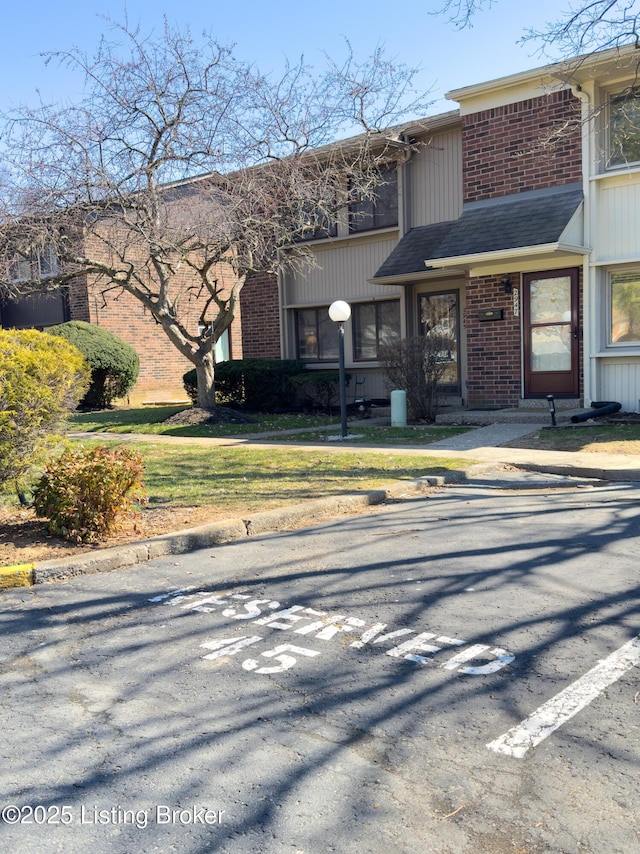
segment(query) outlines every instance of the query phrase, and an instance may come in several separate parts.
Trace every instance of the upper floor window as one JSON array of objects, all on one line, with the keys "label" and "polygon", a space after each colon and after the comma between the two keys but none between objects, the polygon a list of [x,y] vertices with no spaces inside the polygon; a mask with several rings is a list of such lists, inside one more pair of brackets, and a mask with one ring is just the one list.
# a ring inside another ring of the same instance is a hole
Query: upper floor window
[{"label": "upper floor window", "polygon": [[329,318],[328,307],[321,308],[310,308],[296,311],[296,322],[297,352],[298,358],[311,361],[337,360],[339,356],[338,325]]},{"label": "upper floor window", "polygon": [[394,226],[398,224],[398,189],[397,168],[396,163],[380,168],[373,197],[353,198],[356,192],[352,184],[348,187],[351,200],[349,204],[349,233],[355,233],[373,229]]},{"label": "upper floor window", "polygon": [[379,348],[383,345],[391,343],[400,339],[400,303],[398,299],[378,302],[357,303],[352,306],[352,316],[355,360],[377,360],[379,353]]},{"label": "upper floor window", "polygon": [[607,165],[611,167],[640,162],[640,89],[634,88],[611,97],[609,105],[609,147]]},{"label": "upper floor window", "polygon": [[334,217],[330,218],[329,216],[318,211],[308,217],[307,222],[302,226],[300,240],[304,241],[309,240],[314,240],[337,236],[337,223]]},{"label": "upper floor window", "polygon": [[640,269],[633,271],[611,273],[609,288],[608,311],[609,317],[609,344],[615,346],[627,345],[640,346]]},{"label": "upper floor window", "polygon": [[17,252],[9,268],[10,279],[14,282],[21,282],[47,278],[57,273],[57,260],[52,247],[46,247],[41,251],[29,250],[22,252]]}]

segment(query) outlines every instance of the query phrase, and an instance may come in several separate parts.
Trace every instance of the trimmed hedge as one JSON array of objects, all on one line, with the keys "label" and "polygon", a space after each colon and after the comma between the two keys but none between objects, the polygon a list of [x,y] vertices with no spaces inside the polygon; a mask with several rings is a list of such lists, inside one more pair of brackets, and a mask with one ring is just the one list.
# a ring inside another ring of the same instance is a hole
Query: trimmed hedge
[{"label": "trimmed hedge", "polygon": [[[340,386],[340,376],[338,370],[324,369],[326,370],[308,370],[291,378],[292,383],[304,396],[303,404],[308,408],[319,408],[330,414],[334,406],[339,404]],[[351,380],[351,375],[345,372],[345,383],[348,387]]]},{"label": "trimmed hedge", "polygon": [[[219,403],[230,404],[256,411],[269,412],[288,410],[295,406],[296,398],[296,389],[291,382],[292,378],[304,370],[304,362],[296,360],[260,359],[245,359],[218,363],[215,369],[216,398]],[[184,374],[183,381],[186,391],[193,403],[197,406],[197,387],[196,370],[192,369]]]},{"label": "trimmed hedge", "polygon": [[81,321],[71,321],[66,323],[50,327],[45,330],[49,334],[61,337],[73,344],[82,352],[91,369],[91,384],[85,396],[79,404],[79,409],[101,409],[108,408],[114,399],[125,397],[135,383],[139,373],[139,358],[135,349],[107,329]]}]

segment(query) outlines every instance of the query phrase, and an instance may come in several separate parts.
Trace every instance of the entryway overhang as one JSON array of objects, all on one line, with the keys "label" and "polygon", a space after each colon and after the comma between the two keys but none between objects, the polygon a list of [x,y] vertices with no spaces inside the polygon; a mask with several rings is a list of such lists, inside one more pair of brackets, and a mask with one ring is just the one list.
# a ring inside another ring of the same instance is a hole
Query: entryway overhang
[{"label": "entryway overhang", "polygon": [[520,270],[524,272],[541,268],[547,269],[575,264],[577,259],[590,251],[583,244],[583,197],[581,184],[570,184],[470,203],[464,206],[461,216],[456,220],[413,228],[400,241],[370,281],[374,284],[404,284],[462,274],[477,276]]},{"label": "entryway overhang", "polygon": [[498,275],[516,270],[523,272],[573,265],[577,263],[576,259],[589,253],[589,249],[583,246],[574,246],[559,242],[535,246],[523,246],[501,251],[483,253],[462,257],[431,259],[427,262],[431,271],[453,271],[457,274],[465,273],[472,277],[479,277],[485,275]]}]

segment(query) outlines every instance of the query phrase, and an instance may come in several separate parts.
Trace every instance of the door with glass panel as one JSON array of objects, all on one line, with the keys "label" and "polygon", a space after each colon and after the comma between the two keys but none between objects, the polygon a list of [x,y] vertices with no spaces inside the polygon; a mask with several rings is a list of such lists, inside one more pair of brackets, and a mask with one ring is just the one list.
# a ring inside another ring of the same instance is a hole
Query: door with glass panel
[{"label": "door with glass panel", "polygon": [[459,293],[457,290],[437,293],[422,293],[418,295],[418,313],[420,334],[434,339],[438,347],[436,358],[441,362],[442,372],[439,388],[443,394],[460,395],[461,382],[460,377],[459,345],[460,327]]},{"label": "door with glass panel", "polygon": [[550,394],[567,397],[579,397],[579,330],[578,307],[578,269],[568,269],[523,275],[524,367],[525,397],[541,397]]}]

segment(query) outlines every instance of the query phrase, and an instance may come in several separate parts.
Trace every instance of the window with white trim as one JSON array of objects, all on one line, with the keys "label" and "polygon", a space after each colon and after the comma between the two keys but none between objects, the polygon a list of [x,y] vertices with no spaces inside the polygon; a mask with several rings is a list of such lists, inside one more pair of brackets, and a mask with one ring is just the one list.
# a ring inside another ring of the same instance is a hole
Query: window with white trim
[{"label": "window with white trim", "polygon": [[640,88],[633,87],[612,96],[609,101],[608,120],[608,148],[607,167],[612,168],[640,163]]},{"label": "window with white trim", "polygon": [[608,312],[608,344],[613,347],[634,346],[640,346],[640,268],[631,271],[617,272],[611,273],[609,277],[607,306]]}]

